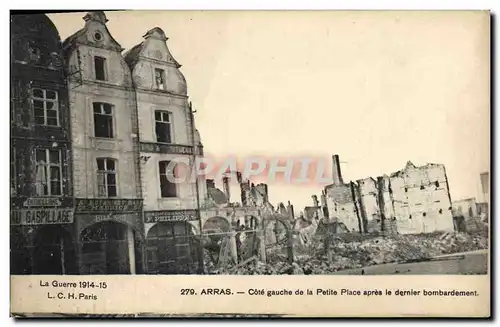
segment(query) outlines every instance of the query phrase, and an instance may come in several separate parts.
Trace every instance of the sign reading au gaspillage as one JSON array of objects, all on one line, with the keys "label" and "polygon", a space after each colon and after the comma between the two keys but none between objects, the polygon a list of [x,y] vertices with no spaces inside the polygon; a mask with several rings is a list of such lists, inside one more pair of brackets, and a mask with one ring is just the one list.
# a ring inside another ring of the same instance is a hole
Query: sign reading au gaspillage
[{"label": "sign reading au gaspillage", "polygon": [[147,223],[165,222],[172,221],[190,221],[198,219],[197,212],[196,210],[171,210],[169,211],[146,211],[144,214],[144,222]]},{"label": "sign reading au gaspillage", "polygon": [[74,220],[73,209],[51,209],[45,208],[43,209],[30,209],[14,210],[10,212],[11,220],[11,225],[39,225],[62,224],[68,224],[73,223]]}]

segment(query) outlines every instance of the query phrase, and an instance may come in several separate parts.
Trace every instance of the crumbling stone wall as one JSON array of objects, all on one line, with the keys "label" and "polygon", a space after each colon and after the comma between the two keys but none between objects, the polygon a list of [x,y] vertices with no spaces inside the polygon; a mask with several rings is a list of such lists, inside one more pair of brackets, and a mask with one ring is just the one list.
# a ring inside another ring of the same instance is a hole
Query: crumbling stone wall
[{"label": "crumbling stone wall", "polygon": [[360,218],[358,215],[358,209],[356,206],[353,191],[354,184],[342,184],[340,185],[331,185],[326,188],[327,198],[327,205],[331,220],[341,222],[352,232],[362,232]]}]

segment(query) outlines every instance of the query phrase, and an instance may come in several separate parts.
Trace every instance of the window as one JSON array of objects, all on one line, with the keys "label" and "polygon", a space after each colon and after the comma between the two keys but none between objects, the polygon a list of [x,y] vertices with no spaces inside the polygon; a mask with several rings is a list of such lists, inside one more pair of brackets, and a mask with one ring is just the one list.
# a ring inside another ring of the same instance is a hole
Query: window
[{"label": "window", "polygon": [[49,90],[34,88],[32,95],[34,111],[35,123],[39,125],[54,126],[59,126],[58,96],[57,92]]},{"label": "window", "polygon": [[61,155],[60,150],[42,149],[36,149],[36,165],[35,188],[36,196],[56,196],[62,194],[61,164]]},{"label": "window", "polygon": [[160,90],[165,90],[165,74],[164,70],[160,69],[155,69],[155,76],[156,88]]},{"label": "window", "polygon": [[97,158],[97,167],[98,189],[98,197],[117,197],[117,190],[116,167],[116,160],[109,158]]},{"label": "window", "polygon": [[155,111],[155,129],[157,142],[162,143],[172,143],[172,138],[171,113],[166,111]]},{"label": "window", "polygon": [[160,161],[159,164],[160,179],[161,195],[162,199],[163,198],[177,197],[177,190],[176,185],[173,181],[173,178],[175,178],[175,169],[170,165],[171,161]]},{"label": "window", "polygon": [[148,233],[146,247],[148,274],[188,274],[193,273],[198,270],[199,250],[199,245],[193,237],[192,228],[189,223],[181,222],[175,222],[171,223],[162,223],[156,224]]},{"label": "window", "polygon": [[102,34],[99,32],[95,32],[94,35],[94,39],[97,41],[101,41],[102,39]]},{"label": "window", "polygon": [[106,81],[106,59],[102,57],[96,56],[95,55],[94,60],[95,76],[96,80],[105,81]]},{"label": "window", "polygon": [[105,103],[93,103],[94,115],[94,123],[95,137],[104,138],[113,138],[113,124],[112,105]]}]

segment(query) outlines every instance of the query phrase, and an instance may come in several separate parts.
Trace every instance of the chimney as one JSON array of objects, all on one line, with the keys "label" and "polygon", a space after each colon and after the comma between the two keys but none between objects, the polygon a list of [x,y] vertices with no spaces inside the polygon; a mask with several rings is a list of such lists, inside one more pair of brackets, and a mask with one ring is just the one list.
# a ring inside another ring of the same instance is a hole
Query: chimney
[{"label": "chimney", "polygon": [[206,182],[207,188],[215,188],[215,183],[213,179],[207,179]]},{"label": "chimney", "polygon": [[333,184],[336,185],[342,185],[344,184],[341,173],[340,163],[339,156],[335,154],[335,155],[332,156],[333,164],[333,172],[332,170]]},{"label": "chimney", "polygon": [[230,191],[229,178],[228,176],[224,176],[223,179],[223,190],[226,196],[228,204],[229,202],[230,204]]},{"label": "chimney", "polygon": [[319,204],[318,199],[316,195],[312,195],[313,203],[313,204],[315,207],[319,206]]},{"label": "chimney", "polygon": [[294,208],[290,201],[288,201],[287,209],[289,216],[293,221],[294,218]]}]

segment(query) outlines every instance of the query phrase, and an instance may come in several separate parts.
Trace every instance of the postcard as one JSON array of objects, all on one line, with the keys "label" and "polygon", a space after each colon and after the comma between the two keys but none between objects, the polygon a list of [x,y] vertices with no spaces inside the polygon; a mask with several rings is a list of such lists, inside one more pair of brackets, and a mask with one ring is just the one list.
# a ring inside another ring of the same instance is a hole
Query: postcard
[{"label": "postcard", "polygon": [[172,317],[176,316],[343,317],[490,317],[490,11],[132,11],[59,12],[54,14],[11,12],[10,218],[11,315],[15,317],[80,316]]}]

